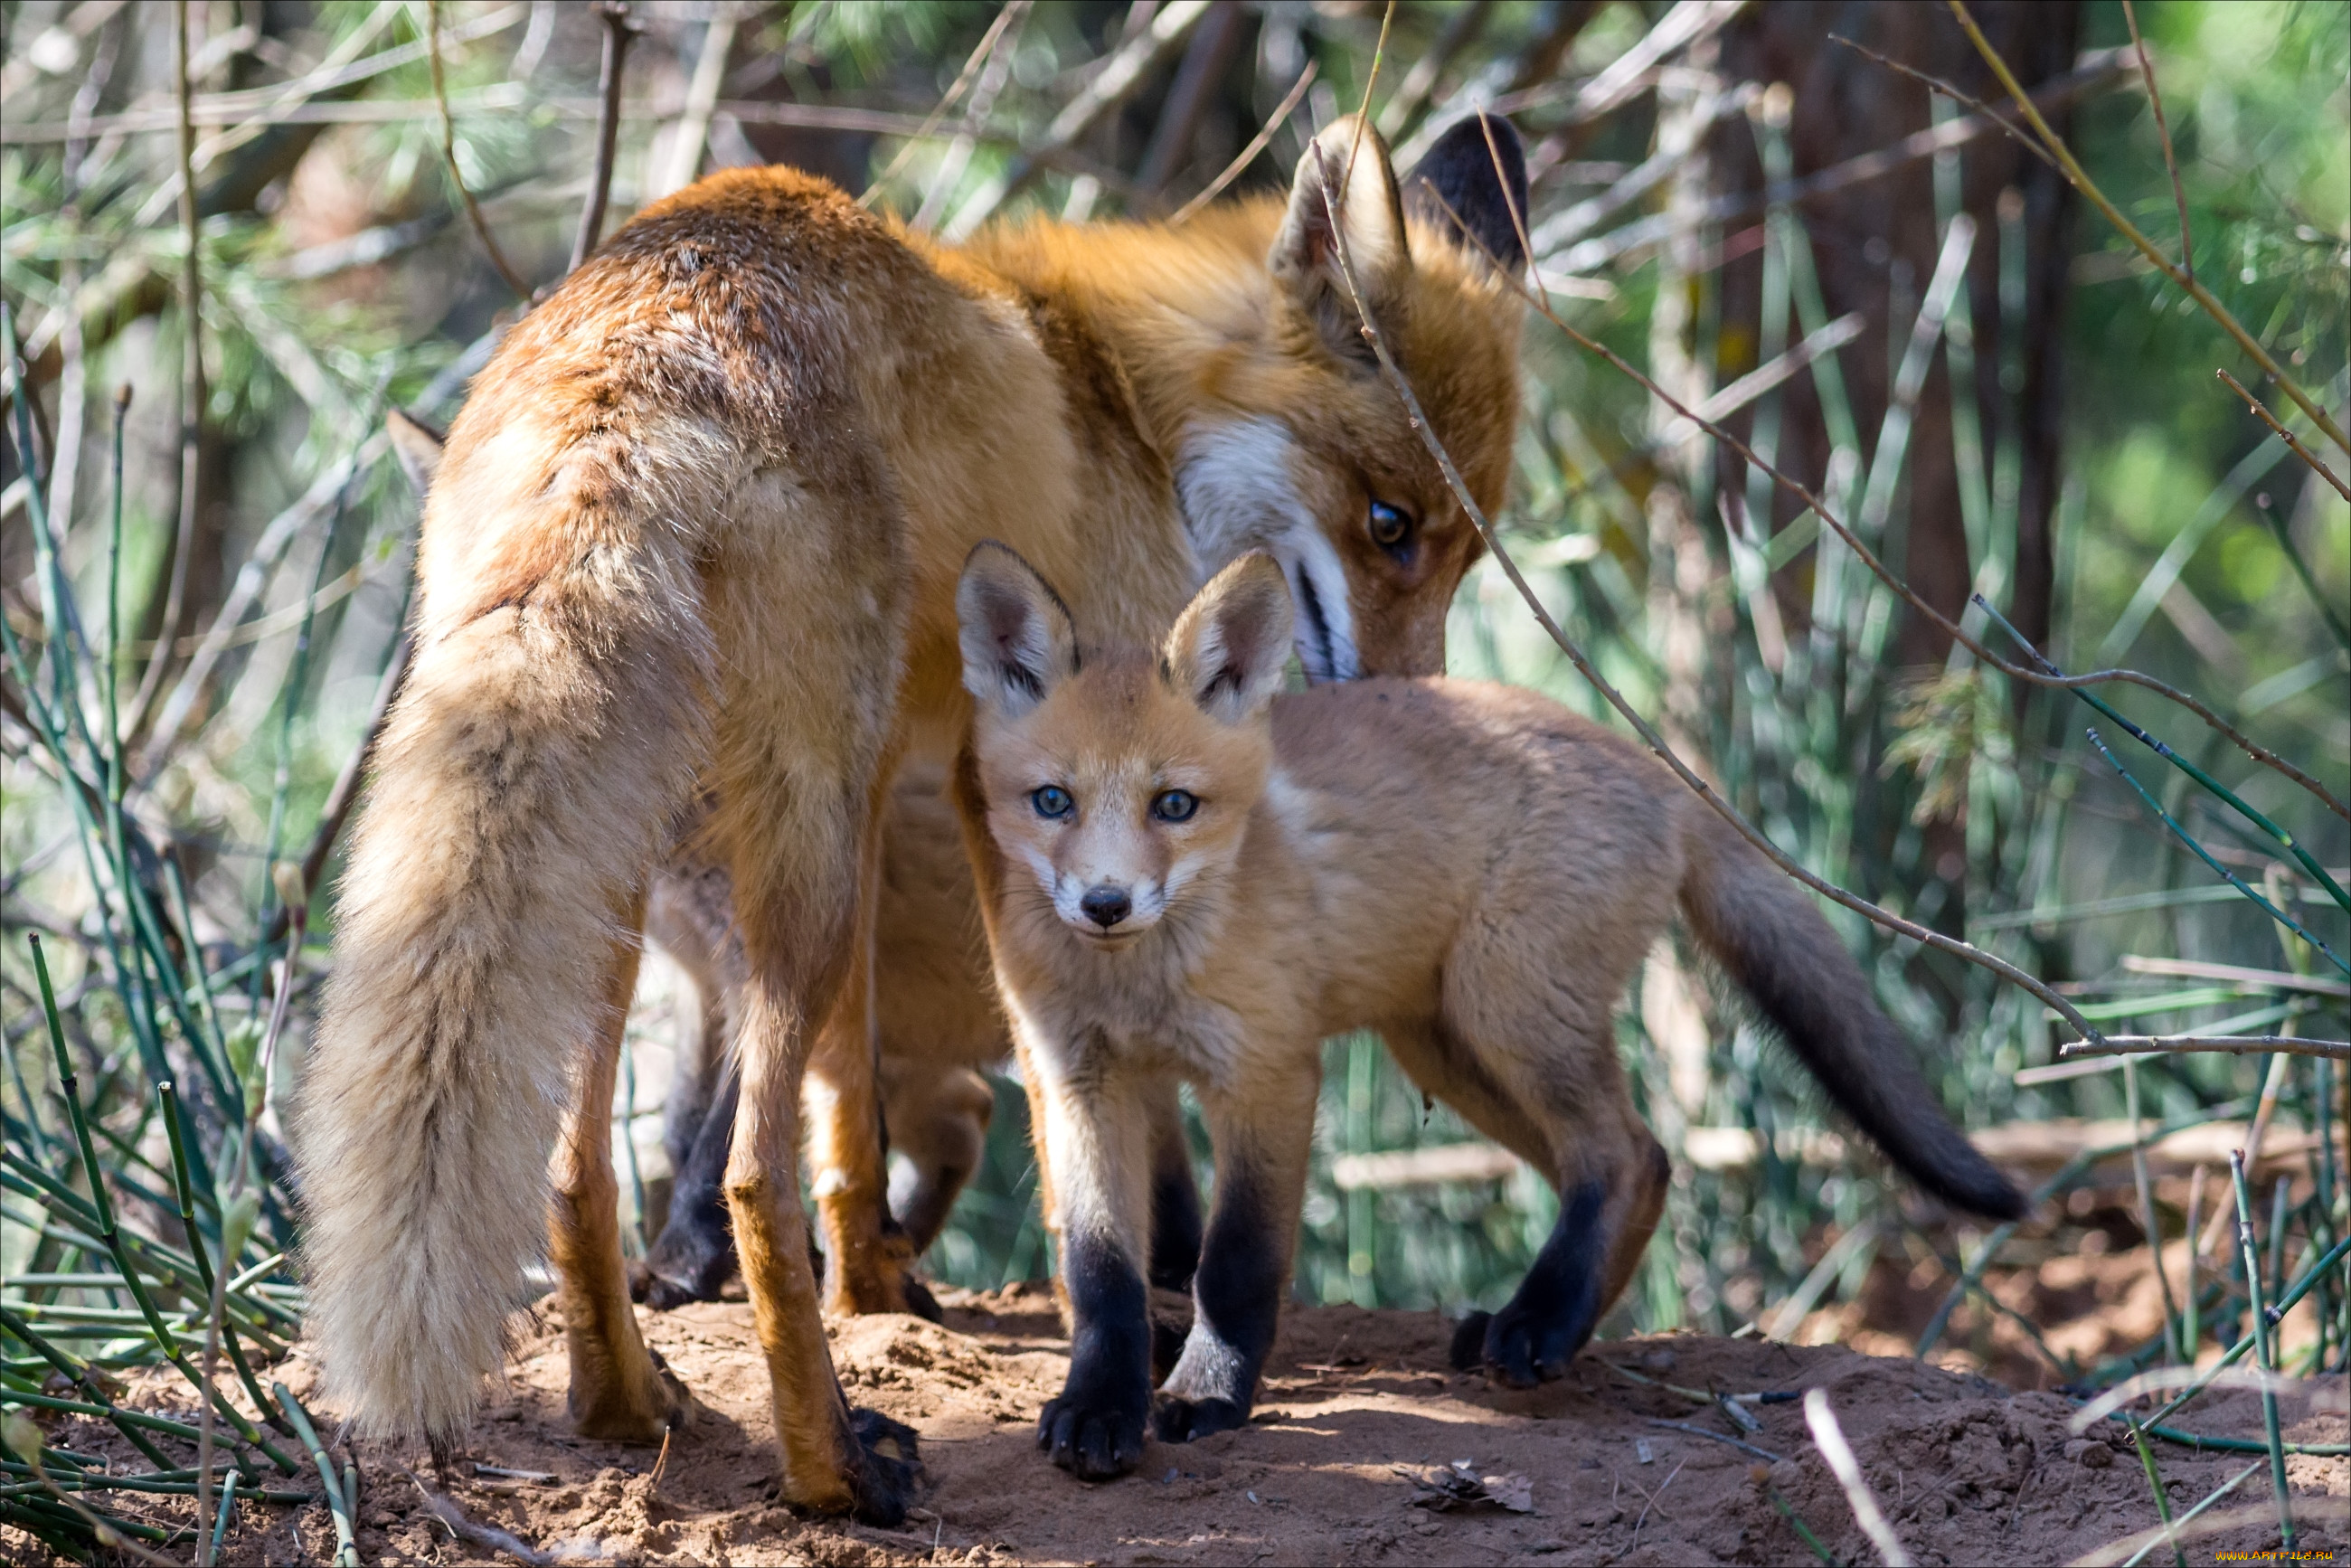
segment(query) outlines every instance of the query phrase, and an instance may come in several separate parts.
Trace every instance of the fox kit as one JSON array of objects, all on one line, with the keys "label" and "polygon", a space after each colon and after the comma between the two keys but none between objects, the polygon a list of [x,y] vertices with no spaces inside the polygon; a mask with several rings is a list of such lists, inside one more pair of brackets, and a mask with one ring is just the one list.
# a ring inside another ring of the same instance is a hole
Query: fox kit
[{"label": "fox kit", "polygon": [[1861,1126],[1925,1187],[1982,1214],[2016,1215],[2020,1197],[1943,1116],[1857,968],[1805,895],[1637,747],[1524,690],[1443,680],[1374,680],[1277,697],[1292,632],[1291,600],[1276,560],[1251,553],[1220,572],[1186,611],[1158,653],[1086,642],[1059,596],[1011,550],[983,543],[967,566],[958,598],[966,681],[978,706],[956,780],[999,985],[1027,1071],[1040,1092],[1074,1330],[1071,1375],[1038,1427],[1056,1463],[1092,1479],[1137,1465],[1152,1405],[1142,1268],[1148,1230],[1142,1106],[1170,1078],[1194,1082],[1216,1147],[1215,1193],[1194,1286],[1195,1322],[1155,1408],[1157,1436],[1181,1441],[1246,1421],[1290,1270],[1314,1118],[1321,1040],[1346,1030],[1375,1029],[1416,1082],[1545,1175],[1561,1195],[1558,1224],[1512,1300],[1485,1325],[1480,1353],[1490,1375],[1519,1387],[1558,1377],[1630,1276],[1661,1212],[1668,1161],[1635,1111],[1613,1045],[1613,1004],[1677,905],[1690,927]]},{"label": "fox kit", "polygon": [[1341,120],[1311,144],[1290,193],[1205,211],[1184,225],[1007,225],[953,247],[904,230],[823,181],[784,168],[727,170],[646,209],[509,330],[452,429],[420,534],[413,664],[383,731],[339,894],[334,971],[308,1064],[297,1124],[311,1315],[329,1397],[365,1432],[455,1441],[468,1422],[535,1254],[551,1253],[571,1362],[570,1413],[586,1436],[656,1442],[688,1406],[641,1339],[620,1249],[607,1120],[652,869],[690,800],[715,800],[706,840],[724,862],[745,964],[735,1037],[742,1082],[723,1187],[772,1387],[786,1502],[898,1519],[907,1474],[847,1406],[831,1367],[794,1178],[803,1068],[830,1061],[840,1104],[872,1103],[870,1004],[883,805],[902,758],[951,755],[969,714],[956,674],[956,574],[977,539],[1000,537],[1086,594],[1086,633],[1128,643],[1158,635],[1207,575],[1254,547],[1273,551],[1301,602],[1297,650],[1318,679],[1439,669],[1446,607],[1476,549],[1474,533],[1368,354],[1334,259],[1343,237],[1374,315],[1476,497],[1498,505],[1510,462],[1520,303],[1487,258],[1519,267],[1524,164],[1508,126],[1474,118],[1446,134],[1402,190],[1375,136]]}]

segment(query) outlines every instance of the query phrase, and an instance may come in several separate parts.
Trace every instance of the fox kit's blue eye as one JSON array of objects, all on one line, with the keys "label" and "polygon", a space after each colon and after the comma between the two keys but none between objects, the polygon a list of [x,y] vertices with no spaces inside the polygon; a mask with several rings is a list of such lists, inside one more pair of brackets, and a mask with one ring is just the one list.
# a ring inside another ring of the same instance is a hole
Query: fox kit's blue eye
[{"label": "fox kit's blue eye", "polygon": [[1068,791],[1057,786],[1048,785],[1031,792],[1030,799],[1033,808],[1040,816],[1050,820],[1058,820],[1069,817],[1074,810],[1074,800]]},{"label": "fox kit's blue eye", "polygon": [[1408,545],[1413,529],[1413,518],[1402,509],[1384,501],[1374,500],[1370,503],[1367,528],[1374,541],[1384,549],[1394,552],[1402,550]]},{"label": "fox kit's blue eye", "polygon": [[1151,803],[1151,813],[1155,820],[1168,823],[1180,823],[1190,820],[1196,813],[1199,804],[1196,796],[1183,789],[1169,789],[1156,795]]}]

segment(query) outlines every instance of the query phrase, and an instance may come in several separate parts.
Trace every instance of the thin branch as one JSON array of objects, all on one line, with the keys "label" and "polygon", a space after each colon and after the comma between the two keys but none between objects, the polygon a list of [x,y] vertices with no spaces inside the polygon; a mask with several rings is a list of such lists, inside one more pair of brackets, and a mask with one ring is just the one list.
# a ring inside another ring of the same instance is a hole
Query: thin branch
[{"label": "thin branch", "polygon": [[727,58],[738,24],[739,14],[731,0],[719,0],[709,17],[686,95],[685,104],[668,152],[668,166],[655,181],[647,194],[648,201],[665,196],[691,183],[698,174]]},{"label": "thin branch", "polygon": [[470,222],[496,269],[517,298],[527,301],[532,298],[532,290],[507,261],[496,242],[457,163],[454,126],[446,93],[441,47],[440,0],[428,0],[427,9],[431,37],[427,58],[442,129],[442,146],[445,162]]},{"label": "thin branch", "polygon": [[1414,62],[1377,120],[1381,134],[1392,141],[1403,134],[1427,100],[1442,73],[1459,51],[1476,38],[1492,12],[1491,0],[1469,0],[1449,14],[1427,49]]},{"label": "thin branch", "polygon": [[984,65],[993,57],[998,41],[1006,28],[1027,9],[1023,0],[1015,0],[1000,8],[967,58],[958,75],[929,115],[912,131],[884,170],[872,180],[859,198],[860,206],[869,206],[881,189],[900,172],[919,143],[931,138],[949,110],[974,81]]},{"label": "thin branch", "polygon": [[1881,66],[1926,86],[1929,90],[1960,103],[1989,120],[2046,165],[2054,168],[2060,167],[2052,154],[2022,129],[1984,101],[1970,95],[1948,81],[1892,58],[1844,35],[1831,33],[1828,40],[1852,49]]},{"label": "thin branch", "polygon": [[[1811,873],[1751,824],[1673,750],[1661,736],[1602,674],[1585,653],[1561,628],[1520,570],[1447,452],[1369,312],[1339,217],[1334,210],[1331,220],[1341,276],[1383,375],[1404,403],[1411,425],[1437,465],[1455,497],[1539,623],[1582,674],[1628,723],[1660,760],[1755,848],[1798,882],[1887,929],[1991,970],[2033,995],[2086,1039],[2103,1038],[2070,1001],[2032,975],[1991,953],[1894,914]],[[1581,341],[1589,342],[1551,313],[1546,301],[1537,308]],[[1523,218],[1512,200],[1512,216],[1524,245]],[[1667,398],[1677,412],[1689,418],[1692,411]],[[1498,267],[1525,294],[1523,281]],[[1637,377],[1638,372],[1616,360],[1618,366]],[[1326,183],[1323,199],[1334,201]]]},{"label": "thin branch", "polygon": [[581,266],[601,237],[608,204],[622,112],[622,75],[626,52],[637,31],[624,0],[601,0],[595,8],[604,28],[599,82],[599,112],[595,157],[589,194],[567,267],[567,274]]},{"label": "thin branch", "polygon": [[1962,0],[1946,0],[1965,32],[2059,163],[2071,183],[2159,270],[2191,297],[2333,442],[2351,453],[2351,437],[2277,362],[2211,292],[2168,258],[2103,193],[2036,109],[2007,65],[1980,31]]},{"label": "thin branch", "polygon": [[931,233],[959,183],[998,97],[1010,74],[1029,7],[1029,0],[1010,0],[997,18],[1001,26],[990,28],[990,37],[996,40],[967,100],[958,131],[932,172],[930,183],[909,225],[918,233]]},{"label": "thin branch", "polygon": [[2306,465],[2314,470],[2347,500],[2351,500],[2351,487],[2272,415],[2260,400],[2225,369],[2217,370],[2217,376],[2242,398],[2254,413]]},{"label": "thin branch", "polygon": [[2131,0],[2121,1],[2158,131],[2163,155],[2175,196],[2180,227],[2180,259],[2182,271],[2192,280],[2193,271],[2189,211],[2174,146],[2153,70]]},{"label": "thin branch", "polygon": [[1319,62],[1310,58],[1296,82],[1254,137],[1216,178],[1176,212],[1168,221],[1171,226],[1180,225],[1225,190],[1260,154],[1282,124],[1288,120],[1318,75]]},{"label": "thin branch", "polygon": [[2061,1046],[2055,1055],[2058,1061],[2156,1054],[2217,1053],[2237,1055],[2258,1054],[2284,1054],[2351,1061],[2351,1042],[2288,1036],[2135,1036],[2109,1035],[2101,1042],[2070,1042]]}]

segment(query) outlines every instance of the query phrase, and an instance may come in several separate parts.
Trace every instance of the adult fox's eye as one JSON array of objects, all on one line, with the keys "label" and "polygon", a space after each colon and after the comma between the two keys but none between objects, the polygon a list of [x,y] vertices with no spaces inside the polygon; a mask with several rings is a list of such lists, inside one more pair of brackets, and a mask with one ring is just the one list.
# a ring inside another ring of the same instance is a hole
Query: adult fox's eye
[{"label": "adult fox's eye", "polygon": [[1074,811],[1074,800],[1068,791],[1059,787],[1048,785],[1032,791],[1030,797],[1032,807],[1040,816],[1050,820],[1064,819]]},{"label": "adult fox's eye", "polygon": [[1180,823],[1190,820],[1197,811],[1198,800],[1195,795],[1181,789],[1171,789],[1159,793],[1153,800],[1151,810],[1155,819],[1166,823]]},{"label": "adult fox's eye", "polygon": [[1409,543],[1414,527],[1412,517],[1403,509],[1384,501],[1374,500],[1370,503],[1367,526],[1371,537],[1376,544],[1392,552],[1401,552]]}]

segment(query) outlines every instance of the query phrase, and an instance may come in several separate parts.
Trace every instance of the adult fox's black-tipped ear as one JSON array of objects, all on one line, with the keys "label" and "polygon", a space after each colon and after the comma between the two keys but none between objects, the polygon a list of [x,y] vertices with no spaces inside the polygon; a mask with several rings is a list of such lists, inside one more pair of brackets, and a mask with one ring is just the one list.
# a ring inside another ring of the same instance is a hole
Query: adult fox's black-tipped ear
[{"label": "adult fox's black-tipped ear", "polygon": [[445,446],[445,434],[396,409],[386,415],[386,432],[400,466],[420,497],[426,492],[440,465]]},{"label": "adult fox's black-tipped ear", "polygon": [[1528,182],[1523,144],[1514,126],[1499,117],[1479,112],[1457,123],[1437,139],[1404,183],[1404,208],[1413,219],[1438,231],[1466,251],[1489,256],[1513,275],[1523,272],[1528,260],[1520,232],[1528,212]]},{"label": "adult fox's black-tipped ear", "polygon": [[981,703],[1014,718],[1029,712],[1077,668],[1076,629],[1067,606],[1052,587],[1014,550],[998,542],[983,540],[973,549],[958,582],[956,603],[965,687]]},{"label": "adult fox's black-tipped ear", "polygon": [[1274,556],[1260,550],[1248,553],[1223,570],[1203,589],[1179,618],[1167,641],[1165,659],[1173,680],[1208,715],[1227,724],[1238,723],[1255,713],[1282,687],[1294,633],[1294,615],[1288,581]]}]

